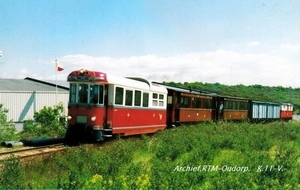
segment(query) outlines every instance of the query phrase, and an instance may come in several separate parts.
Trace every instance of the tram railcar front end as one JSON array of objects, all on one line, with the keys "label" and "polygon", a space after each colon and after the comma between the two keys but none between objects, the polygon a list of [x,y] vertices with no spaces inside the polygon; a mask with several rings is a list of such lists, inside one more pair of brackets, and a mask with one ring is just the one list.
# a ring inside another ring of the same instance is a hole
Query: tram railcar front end
[{"label": "tram railcar front end", "polygon": [[87,141],[102,141],[104,138],[104,136],[110,136],[111,131],[108,127],[105,122],[105,102],[107,102],[107,78],[105,73],[83,70],[85,69],[80,69],[82,70],[77,70],[70,73],[67,80],[70,84],[69,96],[68,113],[68,126],[65,138],[68,143],[74,142]]}]

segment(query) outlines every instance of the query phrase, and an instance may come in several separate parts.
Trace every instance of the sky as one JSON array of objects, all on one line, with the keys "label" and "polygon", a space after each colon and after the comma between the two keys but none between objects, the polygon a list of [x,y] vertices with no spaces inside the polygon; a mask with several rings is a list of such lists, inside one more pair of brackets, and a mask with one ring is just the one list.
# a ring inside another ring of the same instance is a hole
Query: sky
[{"label": "sky", "polygon": [[[0,11],[0,78],[15,78],[20,79],[28,77],[44,80],[66,80],[69,73],[80,68],[104,72],[109,75],[124,76],[137,76],[156,81],[219,83],[229,85],[251,85],[278,86],[300,88],[300,0],[294,0],[153,0],[36,0],[1,0]],[[60,72],[55,72],[55,59],[65,69]]]}]

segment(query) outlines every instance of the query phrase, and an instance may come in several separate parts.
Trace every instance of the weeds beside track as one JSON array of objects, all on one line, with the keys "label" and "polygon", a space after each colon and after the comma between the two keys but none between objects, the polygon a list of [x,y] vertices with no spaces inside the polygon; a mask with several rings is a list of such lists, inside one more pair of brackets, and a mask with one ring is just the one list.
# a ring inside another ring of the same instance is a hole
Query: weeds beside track
[{"label": "weeds beside track", "polygon": [[[20,187],[38,189],[213,189],[217,188],[222,189],[295,189],[300,188],[299,174],[300,170],[300,124],[295,122],[277,122],[265,124],[237,123],[219,122],[221,123],[209,123],[185,126],[163,131],[153,135],[145,135],[138,139],[117,139],[104,146],[90,146],[84,145],[61,154],[54,154],[38,163],[27,164],[11,174],[6,170],[2,171],[1,179],[7,179],[19,172],[15,179],[20,178],[21,183],[15,184],[11,183],[10,188]],[[27,171],[23,176],[22,171]],[[4,183],[0,181],[3,188]],[[5,181],[6,185],[10,183]]]}]

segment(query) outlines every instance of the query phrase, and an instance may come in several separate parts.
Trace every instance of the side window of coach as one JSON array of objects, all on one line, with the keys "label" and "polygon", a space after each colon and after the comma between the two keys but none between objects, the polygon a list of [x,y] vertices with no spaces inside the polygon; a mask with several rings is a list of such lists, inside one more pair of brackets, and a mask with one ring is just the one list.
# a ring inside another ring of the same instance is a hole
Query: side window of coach
[{"label": "side window of coach", "polygon": [[153,93],[152,98],[152,106],[158,106],[158,94],[157,93]]},{"label": "side window of coach", "polygon": [[189,97],[181,97],[181,108],[189,108]]},{"label": "side window of coach", "polygon": [[116,87],[115,98],[115,104],[119,105],[123,105],[123,95],[124,89],[120,87]]},{"label": "side window of coach", "polygon": [[204,102],[203,108],[207,109],[211,109],[212,107],[212,100],[210,99],[203,99],[203,104]]},{"label": "side window of coach", "polygon": [[128,106],[132,106],[133,96],[133,91],[131,90],[126,90],[126,96],[125,105]]},{"label": "side window of coach", "polygon": [[135,95],[134,99],[135,97],[134,102],[134,106],[141,106],[141,91],[135,90]]},{"label": "side window of coach", "polygon": [[149,93],[145,93],[144,91],[143,96],[143,107],[148,107],[149,103]]},{"label": "side window of coach", "polygon": [[193,101],[192,108],[201,108],[201,99],[199,98],[192,98],[192,103]]},{"label": "side window of coach", "polygon": [[164,106],[164,95],[163,94],[159,94],[159,106],[162,106],[160,107]]}]

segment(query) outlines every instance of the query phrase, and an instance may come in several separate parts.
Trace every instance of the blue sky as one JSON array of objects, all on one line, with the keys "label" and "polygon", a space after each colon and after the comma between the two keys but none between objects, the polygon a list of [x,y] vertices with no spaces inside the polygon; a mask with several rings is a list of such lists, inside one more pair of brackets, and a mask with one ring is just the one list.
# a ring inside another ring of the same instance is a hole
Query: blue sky
[{"label": "blue sky", "polygon": [[299,88],[300,56],[300,0],[277,1],[273,0],[264,1],[260,0],[243,1],[239,0],[164,0],[131,0],[127,1],[101,0],[6,0],[1,2],[0,11],[0,50],[3,54],[0,58],[1,78],[18,78],[31,77],[48,80],[55,80],[55,71],[54,66],[56,58],[65,70],[56,74],[59,80],[66,80],[67,75],[73,70],[83,68],[102,71],[115,75],[124,76],[139,76],[153,80],[160,81],[192,82],[197,81],[212,83],[217,82],[230,85],[240,84],[249,85],[256,84]]}]

